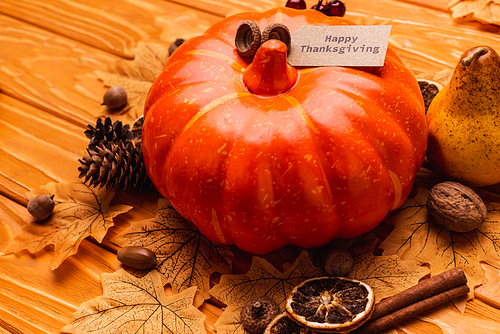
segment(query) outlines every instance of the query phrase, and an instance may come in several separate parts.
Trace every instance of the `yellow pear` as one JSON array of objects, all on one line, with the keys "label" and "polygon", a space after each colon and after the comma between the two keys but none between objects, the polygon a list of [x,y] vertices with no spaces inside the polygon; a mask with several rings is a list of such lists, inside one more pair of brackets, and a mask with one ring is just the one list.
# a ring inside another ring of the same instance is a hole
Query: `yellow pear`
[{"label": "yellow pear", "polygon": [[439,92],[430,105],[427,114],[427,118],[429,130],[429,142],[427,152],[427,157],[432,167],[443,176],[454,179],[473,186],[485,186],[500,183],[500,56],[491,48],[484,45],[467,50],[461,57],[455,69],[450,83]]}]

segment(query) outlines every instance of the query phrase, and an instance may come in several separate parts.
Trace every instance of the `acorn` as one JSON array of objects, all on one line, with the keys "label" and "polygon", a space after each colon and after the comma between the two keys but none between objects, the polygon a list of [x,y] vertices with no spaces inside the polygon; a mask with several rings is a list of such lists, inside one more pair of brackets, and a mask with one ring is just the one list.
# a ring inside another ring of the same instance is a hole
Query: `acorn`
[{"label": "acorn", "polygon": [[186,41],[186,40],[182,38],[178,38],[173,42],[171,43],[168,49],[169,55],[169,56],[173,54],[174,51]]},{"label": "acorn", "polygon": [[147,248],[139,246],[127,246],[118,250],[117,255],[118,260],[125,266],[135,269],[148,269],[153,267],[156,263],[156,255],[154,252]]},{"label": "acorn", "polygon": [[103,97],[103,101],[102,105],[106,105],[109,109],[114,109],[119,108],[123,106],[127,103],[127,94],[124,88],[120,86],[111,86],[106,92]]},{"label": "acorn", "polygon": [[280,312],[279,306],[276,301],[266,296],[260,296],[252,298],[245,303],[241,309],[240,316],[241,323],[245,330],[252,334],[259,334],[263,333],[267,326]]},{"label": "acorn", "polygon": [[33,198],[28,202],[27,209],[30,214],[37,220],[43,220],[49,217],[52,213],[55,206],[55,203],[53,199],[54,195],[45,194],[41,194]]}]

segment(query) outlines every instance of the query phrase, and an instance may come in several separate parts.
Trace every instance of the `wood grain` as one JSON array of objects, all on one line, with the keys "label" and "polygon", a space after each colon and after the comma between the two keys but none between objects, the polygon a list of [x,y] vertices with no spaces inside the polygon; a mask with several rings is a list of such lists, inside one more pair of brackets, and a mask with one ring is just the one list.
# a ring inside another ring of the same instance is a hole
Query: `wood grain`
[{"label": "wood grain", "polygon": [[387,24],[392,25],[390,43],[407,66],[416,72],[437,71],[454,68],[462,53],[472,47],[479,45],[499,45],[500,39],[498,34],[499,28],[495,26],[454,20],[449,13],[426,7],[416,7],[410,3],[397,1],[383,0],[377,1],[377,5],[367,7],[365,1],[356,0],[349,2],[351,10],[344,17],[354,20],[357,24]]},{"label": "wood grain", "polygon": [[154,42],[161,40],[168,42],[173,41],[177,35],[189,38],[202,32],[220,18],[201,11],[196,11],[184,6],[161,0],[154,1],[144,0],[127,1],[111,0],[106,1],[94,0],[84,1],[46,0],[2,0],[0,4],[0,12],[51,31],[58,35],[67,37],[119,56],[130,59],[134,58],[136,48],[139,41]]},{"label": "wood grain", "polygon": [[[95,74],[95,70],[104,70],[118,61],[133,58],[139,42],[170,43],[177,37],[190,38],[200,34],[223,17],[242,11],[262,11],[284,5],[285,0],[226,1],[204,0],[171,1],[161,0],[86,0],[2,0],[0,6],[0,135],[0,253],[6,249],[10,241],[31,219],[27,212],[25,193],[49,182],[71,182],[77,178],[78,159],[85,151],[88,141],[82,132],[103,112],[99,105],[106,88]],[[142,194],[118,194],[112,203],[133,205],[134,209],[117,217],[102,245],[90,240],[83,241],[77,254],[53,272],[47,264],[51,249],[34,254],[25,252],[0,256],[0,333],[59,333],[80,304],[102,294],[100,274],[117,270],[120,266],[115,255],[118,247],[109,240],[132,222],[153,218],[156,214],[158,193],[153,190]],[[360,24],[392,24],[391,43],[406,64],[417,73],[453,68],[460,55],[468,48],[479,44],[500,45],[499,27],[453,20],[447,8],[448,0],[345,0],[348,10],[346,17]],[[463,318],[500,323],[500,311],[491,305],[498,307],[498,270],[489,266],[484,285],[475,290],[482,300],[475,299],[469,302]],[[214,324],[222,312],[221,305],[206,301],[199,308],[208,316],[205,323],[208,334],[215,334]],[[415,333],[444,334],[439,326],[415,318],[404,324]],[[288,248],[267,256],[272,263],[279,263],[294,256],[296,249]],[[236,252],[238,260],[234,262],[234,272],[242,273],[248,269],[251,256]],[[381,224],[380,236],[388,233]],[[317,2],[308,0],[308,8]],[[405,333],[399,327],[397,333]]]},{"label": "wood grain", "polygon": [[54,34],[23,22],[4,15],[0,15],[0,74],[0,91],[49,112],[66,121],[83,126],[93,122],[99,111],[97,107],[100,103],[105,90],[93,73],[96,69],[101,69],[116,61],[117,57],[75,41]]},{"label": "wood grain", "polygon": [[[119,264],[114,253],[108,252],[89,240],[84,240],[80,246],[80,252],[66,261],[58,270],[51,271],[47,261],[51,250],[45,250],[33,255],[25,252],[0,256],[0,320],[0,326],[8,330],[12,328],[23,334],[34,333],[56,333],[70,320],[72,315],[85,298],[93,298],[102,294],[102,288],[100,282],[100,273],[113,271],[119,269]],[[26,208],[4,197],[0,197],[0,215],[9,229],[16,233],[31,220]]]},{"label": "wood grain", "polygon": [[[70,34],[76,27],[67,30],[57,27],[67,27],[59,24],[56,16],[52,21],[38,22],[30,15],[24,16],[23,7],[10,6],[9,15],[21,17],[23,21],[0,14],[0,91],[44,110],[48,111],[61,118],[82,126],[95,122],[95,118],[101,114],[100,106],[105,88],[94,73],[97,70],[104,70],[115,63],[120,58],[108,52],[108,48],[99,49],[88,45],[87,35]],[[122,4],[121,0],[113,2],[116,8],[113,12],[103,4],[113,5],[107,2],[94,1],[95,9],[105,13],[118,13],[115,19],[124,22],[134,21],[152,25],[134,39],[134,45],[143,40],[167,45],[178,37],[190,38],[202,33],[211,25],[220,19],[219,17],[161,1],[140,1],[124,2],[137,4],[132,8]],[[71,17],[80,15],[78,2],[64,1],[66,12],[73,8],[72,16],[63,11],[59,13],[60,21],[67,20],[66,14]],[[99,28],[99,22],[91,20],[92,11],[82,10],[81,21],[88,23],[88,31]],[[39,5],[45,10],[45,1],[30,2],[21,2],[35,13]],[[28,23],[23,20],[31,21],[56,32],[60,29],[67,33],[62,36]],[[11,2],[1,1],[0,10],[5,10],[5,6]],[[108,41],[109,36],[105,34],[101,38],[111,45],[113,40]],[[71,20],[71,24],[76,24],[80,21]],[[104,27],[113,26],[111,21]]]},{"label": "wood grain", "polygon": [[70,182],[77,179],[79,162],[78,161],[83,155],[88,144],[88,140],[84,135],[85,128],[73,124],[50,113],[3,94],[0,94],[0,147],[0,161],[2,161],[2,167],[0,171],[0,184],[3,195],[15,200],[23,205],[27,204],[25,193],[49,182]]}]

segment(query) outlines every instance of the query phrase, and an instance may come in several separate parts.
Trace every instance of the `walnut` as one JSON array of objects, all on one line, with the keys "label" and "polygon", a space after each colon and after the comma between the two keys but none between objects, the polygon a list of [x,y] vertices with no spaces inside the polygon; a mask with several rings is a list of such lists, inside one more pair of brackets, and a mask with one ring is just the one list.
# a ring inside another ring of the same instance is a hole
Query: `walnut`
[{"label": "walnut", "polygon": [[433,220],[437,225],[444,229],[457,232],[469,232],[480,226],[486,218],[487,214],[486,206],[480,196],[472,189],[460,183],[451,181],[445,181],[434,186],[430,192],[427,201],[427,209]]}]

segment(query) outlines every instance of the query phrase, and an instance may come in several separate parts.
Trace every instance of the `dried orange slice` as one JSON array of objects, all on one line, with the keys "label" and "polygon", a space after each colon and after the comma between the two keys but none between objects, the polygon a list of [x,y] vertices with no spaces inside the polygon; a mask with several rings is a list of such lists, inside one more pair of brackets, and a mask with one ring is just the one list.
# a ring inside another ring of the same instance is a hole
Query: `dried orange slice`
[{"label": "dried orange slice", "polygon": [[283,312],[274,318],[268,325],[265,330],[263,334],[316,334],[309,329],[297,323],[289,318],[287,313]]},{"label": "dried orange slice", "polygon": [[291,319],[315,331],[334,333],[341,333],[350,331],[360,326],[369,319],[373,310],[374,302],[374,295],[372,289],[366,284],[360,281],[341,277],[320,277],[306,280],[294,288],[287,299],[286,304],[286,311]]}]

